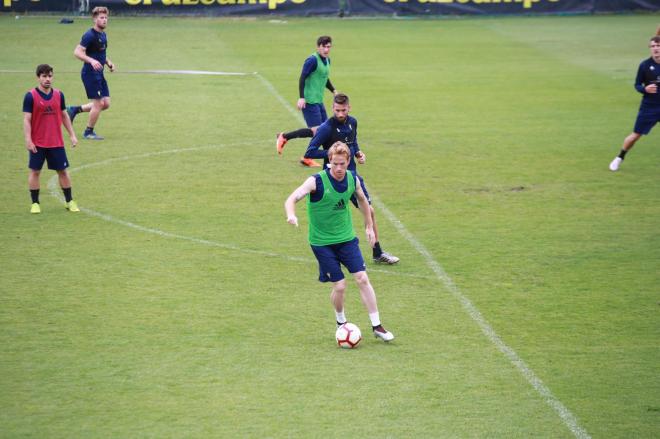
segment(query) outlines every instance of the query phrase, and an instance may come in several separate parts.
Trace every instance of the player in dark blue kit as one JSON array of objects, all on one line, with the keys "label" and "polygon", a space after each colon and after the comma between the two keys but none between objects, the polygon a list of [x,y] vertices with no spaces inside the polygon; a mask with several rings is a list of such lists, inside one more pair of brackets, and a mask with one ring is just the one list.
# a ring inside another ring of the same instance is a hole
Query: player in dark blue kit
[{"label": "player in dark blue kit", "polygon": [[[355,158],[360,165],[366,162],[366,155],[361,151],[357,141],[357,120],[349,115],[350,105],[348,96],[342,93],[337,93],[334,97],[332,106],[333,116],[320,125],[310,143],[305,154],[305,158],[324,158],[324,169],[328,164],[328,149],[337,141],[345,143],[351,151],[351,158],[348,166],[349,170],[355,172],[364,193],[368,201],[376,239],[372,249],[374,262],[388,264],[394,264],[399,262],[399,258],[382,250],[379,240],[378,230],[375,218],[375,213],[363,178],[357,174]],[[350,201],[357,207],[357,201],[353,196]]]},{"label": "player in dark blue kit", "polygon": [[660,122],[660,27],[655,37],[651,38],[649,46],[650,47],[651,57],[641,62],[639,66],[637,76],[635,82],[635,89],[643,95],[633,132],[624,139],[623,146],[618,156],[610,163],[609,168],[612,172],[618,170],[627,153],[634,145],[641,136],[649,133],[656,123]]},{"label": "player in dark blue kit", "polygon": [[[288,140],[295,138],[313,137],[317,127],[327,119],[327,115],[323,102],[324,91],[327,87],[333,94],[337,93],[329,78],[330,70],[330,62],[329,53],[332,46],[332,40],[330,36],[322,36],[317,39],[317,51],[305,60],[299,80],[299,99],[297,103],[298,109],[302,111],[307,127],[285,133],[279,133],[276,142],[277,153],[281,155],[283,149]],[[313,167],[321,166],[312,159],[304,157],[300,161],[304,166]]]},{"label": "player in dark blue kit", "polygon": [[79,112],[90,112],[89,121],[83,137],[90,140],[103,140],[103,138],[95,133],[94,128],[102,111],[107,110],[110,106],[110,96],[108,86],[103,73],[105,64],[109,67],[110,71],[114,72],[115,66],[107,56],[107,37],[104,30],[107,26],[109,10],[105,7],[95,7],[92,11],[92,15],[94,26],[83,35],[80,42],[74,51],[74,56],[84,62],[81,76],[88,98],[93,100],[89,103],[81,106],[73,106],[66,109],[72,122]]}]

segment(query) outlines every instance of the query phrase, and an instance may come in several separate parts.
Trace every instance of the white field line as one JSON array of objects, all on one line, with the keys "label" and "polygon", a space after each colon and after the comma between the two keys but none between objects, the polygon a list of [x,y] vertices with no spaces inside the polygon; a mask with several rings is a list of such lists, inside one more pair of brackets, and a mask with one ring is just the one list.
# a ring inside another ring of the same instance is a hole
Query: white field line
[{"label": "white field line", "polygon": [[[257,75],[257,72],[235,72],[213,71],[183,70],[118,70],[112,73],[113,75],[118,74],[145,74],[168,75],[201,75],[224,76],[250,76]],[[34,73],[34,71],[22,70],[0,70],[0,73],[5,74],[13,74]],[[70,71],[65,70],[59,71],[56,73],[78,73],[81,71]]]},{"label": "white field line", "polygon": [[[312,264],[317,261],[308,258],[298,257],[271,252],[249,249],[230,244],[167,232],[162,230],[141,225],[81,206],[80,211],[86,214],[111,223],[118,224],[142,232],[153,234],[161,237],[181,240],[203,245],[267,257],[274,257],[307,264]],[[196,147],[180,148],[112,158],[97,162],[85,164],[75,168],[70,168],[68,172],[72,173],[82,170],[105,166],[122,161],[140,159],[162,155],[166,155],[227,147],[241,145],[253,144],[260,141],[255,140],[229,144],[211,145]],[[64,204],[64,197],[58,192],[57,183],[57,175],[55,174],[48,181],[48,187],[50,194]],[[380,269],[370,269],[369,271],[405,277],[428,279],[433,279],[432,277],[407,273],[399,273],[395,271]]]},{"label": "white field line", "polygon": [[[381,211],[400,233],[422,256],[430,268],[445,287],[460,303],[465,311],[480,328],[487,338],[503,353],[513,366],[519,370],[528,382],[541,396],[546,403],[557,413],[564,423],[577,438],[584,439],[590,438],[588,432],[582,428],[570,410],[561,403],[543,383],[539,377],[532,371],[514,350],[505,344],[492,327],[470,300],[463,294],[428,250],[413,236],[390,210],[378,198],[372,197],[373,204]],[[266,87],[298,120],[303,118],[293,109],[268,80],[261,75],[256,74]]]}]

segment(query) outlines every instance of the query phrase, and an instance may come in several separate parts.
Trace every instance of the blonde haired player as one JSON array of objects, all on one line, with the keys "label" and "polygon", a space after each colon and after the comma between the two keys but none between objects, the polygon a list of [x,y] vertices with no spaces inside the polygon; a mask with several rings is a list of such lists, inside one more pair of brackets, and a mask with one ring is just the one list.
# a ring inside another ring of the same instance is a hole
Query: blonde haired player
[{"label": "blonde haired player", "polygon": [[337,326],[347,322],[344,309],[346,282],[340,265],[344,265],[353,276],[359,288],[362,301],[368,312],[374,335],[385,341],[391,341],[395,336],[381,325],[375,292],[366,272],[366,268],[353,227],[350,200],[353,193],[357,197],[359,209],[364,219],[366,236],[371,245],[376,241],[368,202],[354,173],[347,170],[350,159],[350,150],[347,145],[341,142],[335,142],[328,151],[328,156],[330,167],[306,179],[303,184],[290,194],[284,205],[288,223],[298,227],[298,219],[295,212],[295,203],[307,197],[307,211],[309,222],[308,240],[319,265],[319,282],[332,282],[331,301],[335,310]]}]

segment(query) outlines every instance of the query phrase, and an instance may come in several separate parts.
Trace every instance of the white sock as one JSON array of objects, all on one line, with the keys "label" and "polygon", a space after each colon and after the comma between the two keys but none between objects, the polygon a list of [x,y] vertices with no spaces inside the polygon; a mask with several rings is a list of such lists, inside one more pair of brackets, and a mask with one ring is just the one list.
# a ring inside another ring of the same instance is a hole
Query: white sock
[{"label": "white sock", "polygon": [[346,323],[346,321],[347,321],[343,310],[340,312],[335,311],[336,317],[336,321],[341,324]]},{"label": "white sock", "polygon": [[370,313],[369,316],[370,319],[373,327],[377,326],[381,324],[379,316],[379,312],[374,312],[376,313]]}]

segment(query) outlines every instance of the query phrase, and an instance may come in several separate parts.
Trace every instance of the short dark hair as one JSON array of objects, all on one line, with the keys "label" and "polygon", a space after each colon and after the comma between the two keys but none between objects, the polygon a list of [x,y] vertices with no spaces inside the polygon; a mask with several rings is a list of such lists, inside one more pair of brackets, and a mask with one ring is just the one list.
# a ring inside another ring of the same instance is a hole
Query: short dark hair
[{"label": "short dark hair", "polygon": [[317,47],[322,46],[333,43],[332,42],[332,38],[329,36],[320,36],[317,40]]},{"label": "short dark hair", "polygon": [[650,39],[650,42],[656,43],[660,43],[660,35],[657,35],[655,36]]},{"label": "short dark hair", "polygon": [[38,77],[44,74],[52,73],[53,71],[53,67],[47,64],[41,64],[37,66],[36,71],[36,76]]},{"label": "short dark hair", "polygon": [[342,93],[338,93],[334,96],[333,101],[333,103],[340,105],[348,105],[349,103],[349,98],[346,94]]}]

